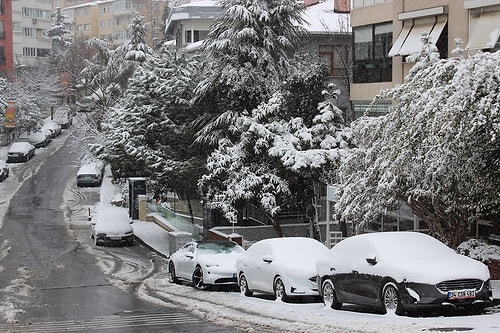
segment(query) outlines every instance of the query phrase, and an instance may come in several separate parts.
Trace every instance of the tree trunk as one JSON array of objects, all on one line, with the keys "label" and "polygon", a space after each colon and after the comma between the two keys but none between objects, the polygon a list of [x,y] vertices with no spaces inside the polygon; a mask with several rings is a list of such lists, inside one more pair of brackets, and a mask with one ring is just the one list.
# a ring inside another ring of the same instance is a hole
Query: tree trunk
[{"label": "tree trunk", "polygon": [[186,198],[188,206],[188,208],[191,220],[191,223],[194,224],[194,214],[191,202],[191,200],[189,194]]},{"label": "tree trunk", "polygon": [[270,218],[272,222],[273,227],[279,237],[283,237],[283,234],[280,223],[279,222],[275,216],[270,217]]}]

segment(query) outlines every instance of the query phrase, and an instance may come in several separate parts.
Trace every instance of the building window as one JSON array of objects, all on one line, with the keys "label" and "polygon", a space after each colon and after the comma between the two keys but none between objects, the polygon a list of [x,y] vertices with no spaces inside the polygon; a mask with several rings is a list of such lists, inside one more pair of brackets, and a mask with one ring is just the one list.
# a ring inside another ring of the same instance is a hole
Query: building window
[{"label": "building window", "polygon": [[328,66],[329,70],[329,75],[336,77],[346,77],[347,75],[348,65],[349,61],[348,56],[348,50],[346,45],[319,45],[319,56],[322,62]]},{"label": "building window", "polygon": [[50,49],[42,49],[38,48],[37,51],[37,57],[47,57],[49,55],[50,51]]},{"label": "building window", "polygon": [[23,27],[23,36],[28,37],[36,37],[36,28]]},{"label": "building window", "polygon": [[84,25],[84,30],[90,30],[90,23],[89,25],[88,23]]},{"label": "building window", "polygon": [[4,23],[3,21],[0,21],[0,39],[5,39]]},{"label": "building window", "polygon": [[109,20],[108,21],[108,25],[109,27],[113,27],[114,25],[114,23],[115,21],[111,19]]},{"label": "building window", "polygon": [[384,115],[390,110],[391,105],[392,105],[390,101],[384,102],[377,102],[376,104],[372,105],[370,110],[368,113],[367,111],[370,106],[371,102],[369,101],[353,101],[353,108],[354,118],[356,119],[366,115],[374,117]]},{"label": "building window", "polygon": [[36,57],[36,48],[23,47],[23,56],[30,57]]},{"label": "building window", "polygon": [[381,24],[364,26],[353,28],[354,41],[353,60],[353,83],[359,83],[386,82],[392,82],[392,59],[388,54],[392,41],[392,23],[383,23]]},{"label": "building window", "polygon": [[101,20],[99,23],[100,28],[105,28],[106,24],[106,21]]},{"label": "building window", "polygon": [[203,40],[207,37],[208,33],[208,31],[202,30],[186,30],[185,33],[185,43],[192,43],[197,42]]},{"label": "building window", "polygon": [[5,64],[6,64],[5,52],[4,47],[0,47],[0,64],[4,65]]},{"label": "building window", "polygon": [[466,49],[475,52],[481,50],[485,51],[496,52],[500,45],[500,29],[498,29],[498,23],[500,20],[500,5],[498,6],[483,7],[477,8],[472,8],[469,12],[470,21],[469,32],[469,40]]},{"label": "building window", "polygon": [[23,7],[22,10],[22,15],[25,17],[39,18],[46,19],[50,19],[50,14],[51,14],[49,10],[45,10],[37,8],[33,8]]},{"label": "building window", "polygon": [[13,32],[18,32],[18,33],[22,32],[22,26],[21,22],[13,22]]},{"label": "building window", "polygon": [[87,6],[87,8],[84,8],[84,14],[85,16],[89,16],[90,14],[90,10]]}]

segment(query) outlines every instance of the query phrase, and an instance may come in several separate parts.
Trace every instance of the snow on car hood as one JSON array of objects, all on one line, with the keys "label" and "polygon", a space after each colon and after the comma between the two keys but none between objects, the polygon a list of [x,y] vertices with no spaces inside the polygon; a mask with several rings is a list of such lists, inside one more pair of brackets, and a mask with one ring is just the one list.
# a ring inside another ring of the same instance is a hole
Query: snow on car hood
[{"label": "snow on car hood", "polygon": [[461,279],[475,279],[488,280],[490,276],[488,269],[485,265],[478,261],[458,254],[452,254],[452,255],[440,257],[432,257],[400,259],[393,259],[389,261],[381,261],[367,270],[372,274],[383,276],[392,276],[398,283],[402,281],[435,284],[443,281]]}]

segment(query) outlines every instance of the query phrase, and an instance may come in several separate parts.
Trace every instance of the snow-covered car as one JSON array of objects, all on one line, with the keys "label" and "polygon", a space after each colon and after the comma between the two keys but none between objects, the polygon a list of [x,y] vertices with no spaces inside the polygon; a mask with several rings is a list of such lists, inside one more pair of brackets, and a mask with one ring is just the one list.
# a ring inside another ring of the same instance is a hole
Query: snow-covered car
[{"label": "snow-covered car", "polygon": [[51,138],[50,133],[38,131],[32,133],[27,137],[27,141],[37,148],[46,147],[51,140]]},{"label": "snow-covered car", "polygon": [[358,235],[345,239],[333,247],[328,254],[317,261],[318,284],[323,301],[326,305],[334,309],[340,309],[343,303],[356,304],[385,312],[400,314],[413,310],[428,308],[465,308],[473,312],[481,312],[492,300],[489,269],[482,263],[473,259],[460,255],[433,237],[417,232],[382,232]]},{"label": "snow-covered car", "polygon": [[90,236],[94,241],[94,245],[111,244],[124,244],[128,246],[132,246],[134,242],[134,235],[132,225],[132,220],[128,217],[127,209],[109,205],[100,205],[95,208],[91,218],[91,231]]},{"label": "snow-covered car", "polygon": [[35,147],[28,142],[15,142],[11,144],[7,153],[7,162],[26,162],[30,160],[35,154]]},{"label": "snow-covered car", "polygon": [[42,131],[45,130],[49,130],[51,134],[51,137],[52,139],[60,135],[62,130],[60,125],[57,122],[50,120],[46,122],[45,122],[41,129]]},{"label": "snow-covered car", "polygon": [[208,286],[219,285],[237,285],[236,268],[236,260],[245,251],[241,246],[234,242],[230,241],[193,241],[186,244],[170,256],[169,265],[170,278],[172,282],[177,283],[181,281],[186,281],[192,284],[192,286],[198,289],[204,289]]},{"label": "snow-covered car", "polygon": [[0,160],[0,182],[4,181],[9,175],[9,169],[5,161],[4,160]]},{"label": "snow-covered car", "polygon": [[259,241],[250,246],[237,260],[238,281],[241,293],[249,297],[255,292],[271,294],[285,302],[289,297],[301,296],[318,296],[318,288],[316,280],[316,260],[328,253],[328,248],[315,239],[302,237],[287,237],[266,239]]},{"label": "snow-covered car", "polygon": [[77,187],[96,187],[101,185],[103,178],[105,164],[101,161],[95,161],[82,165],[77,172]]}]

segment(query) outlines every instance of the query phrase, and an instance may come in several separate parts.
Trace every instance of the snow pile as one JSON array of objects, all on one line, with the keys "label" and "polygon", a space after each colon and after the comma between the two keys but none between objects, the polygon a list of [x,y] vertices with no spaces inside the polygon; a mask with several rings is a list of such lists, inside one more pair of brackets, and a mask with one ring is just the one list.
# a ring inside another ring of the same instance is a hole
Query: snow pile
[{"label": "snow pile", "polygon": [[500,260],[500,246],[493,245],[489,245],[475,239],[471,239],[462,243],[458,246],[456,251],[460,254],[477,260],[487,264],[490,259]]}]

